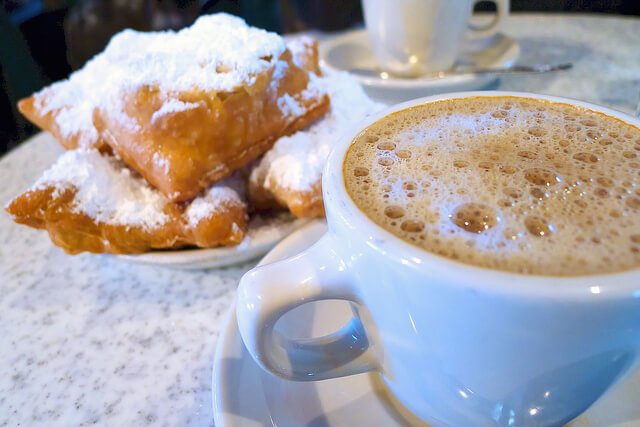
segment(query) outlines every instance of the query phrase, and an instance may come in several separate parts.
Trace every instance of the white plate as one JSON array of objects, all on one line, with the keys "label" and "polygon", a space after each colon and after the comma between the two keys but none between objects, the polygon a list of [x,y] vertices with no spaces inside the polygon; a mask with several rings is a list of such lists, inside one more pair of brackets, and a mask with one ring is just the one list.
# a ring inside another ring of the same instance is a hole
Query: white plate
[{"label": "white plate", "polygon": [[[244,347],[236,323],[235,304],[230,310],[218,341],[213,368],[213,404],[215,427],[295,426],[322,427],[385,426],[426,426],[396,401],[376,374],[366,374],[316,382],[291,382],[267,374],[258,367]],[[619,385],[582,416],[569,425],[576,427],[603,427],[607,426],[628,427],[640,427],[640,406],[637,401],[640,394],[640,372]],[[304,305],[286,315],[278,324],[278,329],[287,335],[298,338],[323,335],[336,330],[353,316],[348,303],[333,301]],[[268,263],[299,253],[315,242],[327,230],[324,222],[314,221],[291,235],[269,253],[260,263]]]},{"label": "white plate", "polygon": [[245,239],[239,244],[234,246],[206,249],[197,248],[181,250],[153,251],[137,255],[117,255],[118,258],[135,263],[185,269],[191,269],[214,268],[233,265],[259,257],[267,252],[285,237],[309,221],[295,218],[288,214],[281,214],[270,218],[255,217],[251,220]]},{"label": "white plate", "polygon": [[[419,78],[395,78],[391,76],[385,79],[380,77],[366,30],[362,29],[347,32],[335,37],[329,38],[320,43],[320,55],[323,65],[329,69],[352,72],[360,82],[371,97],[381,102],[396,103],[432,94],[459,91],[466,91],[486,87],[499,78],[495,75],[459,75],[439,79]],[[520,55],[520,47],[516,40],[504,34],[497,34],[490,38],[474,41],[467,41],[462,50],[457,61],[457,65],[464,66],[494,68],[512,66]]]}]

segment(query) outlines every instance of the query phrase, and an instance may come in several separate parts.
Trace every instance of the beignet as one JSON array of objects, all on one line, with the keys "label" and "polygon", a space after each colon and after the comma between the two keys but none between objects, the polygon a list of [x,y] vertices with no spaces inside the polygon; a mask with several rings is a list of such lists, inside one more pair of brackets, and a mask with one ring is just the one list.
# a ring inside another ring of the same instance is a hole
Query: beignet
[{"label": "beignet", "polygon": [[279,206],[288,208],[295,216],[302,218],[320,217],[324,215],[321,179],[324,166],[328,155],[332,147],[346,130],[368,115],[381,109],[385,106],[372,101],[365,93],[355,78],[346,73],[325,72],[323,77],[313,77],[314,84],[329,94],[331,105],[329,113],[312,125],[289,136],[281,137],[270,151],[265,154],[251,173],[249,184],[249,200],[256,209],[269,209]]},{"label": "beignet", "polygon": [[96,149],[79,149],[65,152],[57,161],[31,188],[11,201],[6,208],[16,222],[48,231],[52,241],[69,253],[73,254],[86,251],[96,253],[138,253],[153,249],[167,249],[188,246],[209,247],[233,245],[242,242],[247,226],[247,206],[244,200],[244,180],[233,177],[214,185],[190,203],[175,203],[153,188],[143,179],[115,158],[100,154]]}]

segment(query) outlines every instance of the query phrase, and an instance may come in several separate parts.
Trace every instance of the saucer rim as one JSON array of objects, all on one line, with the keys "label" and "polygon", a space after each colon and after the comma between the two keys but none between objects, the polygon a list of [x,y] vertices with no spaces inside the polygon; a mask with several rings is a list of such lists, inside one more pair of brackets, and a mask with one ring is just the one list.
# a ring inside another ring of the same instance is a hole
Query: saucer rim
[{"label": "saucer rim", "polygon": [[[363,85],[373,88],[383,88],[389,90],[403,90],[415,88],[436,89],[440,87],[446,88],[454,86],[474,84],[478,86],[482,86],[498,79],[497,75],[488,74],[476,75],[469,74],[457,75],[435,79],[419,78],[393,78],[385,79],[367,76],[363,76],[355,73],[350,73]],[[366,29],[361,28],[347,31],[333,37],[325,39],[320,42],[319,49],[320,60],[322,65],[331,71],[336,72],[349,72],[347,69],[336,67],[330,63],[327,59],[329,52],[337,47],[354,39],[359,41],[363,38],[366,39]],[[502,32],[499,32],[490,38],[504,37],[512,42],[514,47],[514,53],[504,60],[493,65],[496,65],[508,67],[514,64],[520,56],[521,52],[520,44],[517,39],[510,36]]]},{"label": "saucer rim", "polygon": [[[228,378],[223,372],[221,364],[225,355],[229,353],[233,340],[240,335],[237,329],[236,308],[237,298],[234,296],[233,300],[228,310],[224,316],[223,325],[219,333],[215,351],[212,369],[212,401],[214,425],[218,427],[243,427],[225,417],[225,409],[228,405],[223,396]],[[326,220],[322,219],[316,219],[308,222],[284,238],[270,251],[260,260],[256,266],[267,264],[284,258],[282,252],[290,245],[291,241],[295,241],[301,235],[308,234],[310,229],[314,233],[316,228],[320,227],[323,229],[317,231],[319,236],[313,238],[315,243],[327,230]]]}]

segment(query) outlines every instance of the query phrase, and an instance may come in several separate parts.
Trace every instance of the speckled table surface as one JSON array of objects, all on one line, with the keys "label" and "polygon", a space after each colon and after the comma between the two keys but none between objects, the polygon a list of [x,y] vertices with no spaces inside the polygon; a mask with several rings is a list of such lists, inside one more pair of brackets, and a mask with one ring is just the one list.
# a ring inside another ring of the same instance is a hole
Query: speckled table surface
[{"label": "speckled table surface", "polygon": [[[53,425],[65,426],[94,424],[110,425],[204,426],[213,424],[211,401],[211,371],[215,346],[225,312],[232,304],[237,280],[253,263],[223,269],[204,271],[182,271],[129,264],[110,256],[82,255],[70,257],[52,245],[45,234],[13,224],[5,213],[0,214],[0,426]],[[504,31],[520,40],[522,51],[520,63],[573,61],[575,69],[557,74],[506,76],[493,89],[530,91],[570,97],[598,103],[631,112],[640,98],[640,19],[596,16],[536,15],[514,15]],[[41,137],[24,144],[0,160],[0,201],[2,205],[31,183],[55,158],[61,150],[50,139]]]}]

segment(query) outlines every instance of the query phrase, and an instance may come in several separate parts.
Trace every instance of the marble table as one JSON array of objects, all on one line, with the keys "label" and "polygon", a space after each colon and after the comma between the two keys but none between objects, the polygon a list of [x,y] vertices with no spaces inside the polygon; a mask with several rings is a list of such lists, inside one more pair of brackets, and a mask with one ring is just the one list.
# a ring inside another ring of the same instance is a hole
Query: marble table
[{"label": "marble table", "polygon": [[[210,271],[181,271],[130,264],[110,256],[82,255],[70,257],[52,245],[44,233],[14,225],[5,212],[0,212],[0,426],[70,426],[99,425],[202,426],[213,425],[211,402],[211,373],[214,351],[224,315],[232,303],[238,279],[253,263]],[[493,89],[532,91],[570,97],[603,104],[625,111],[633,111],[640,95],[640,19],[616,17],[518,14],[511,17],[504,31],[520,40],[522,50],[521,63],[573,61],[573,70],[557,74],[505,76]],[[61,149],[41,138],[35,138],[0,159],[0,203],[4,204],[33,181],[57,156]]]}]

